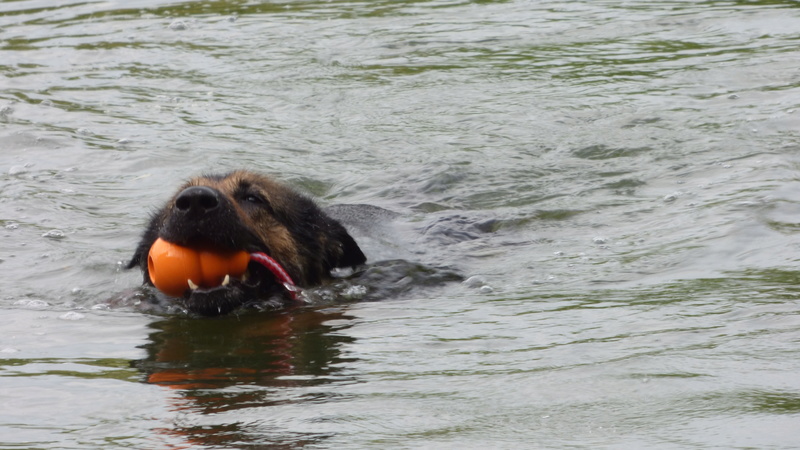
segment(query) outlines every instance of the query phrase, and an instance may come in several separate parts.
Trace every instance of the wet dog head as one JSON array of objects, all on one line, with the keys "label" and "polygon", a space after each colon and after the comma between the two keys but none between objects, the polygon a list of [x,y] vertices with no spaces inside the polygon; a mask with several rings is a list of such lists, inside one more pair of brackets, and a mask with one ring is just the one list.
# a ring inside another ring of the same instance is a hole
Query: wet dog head
[{"label": "wet dog head", "polygon": [[[300,287],[315,286],[328,278],[333,268],[362,265],[367,258],[341,224],[326,215],[309,199],[267,177],[247,171],[237,171],[222,175],[211,175],[194,178],[178,189],[174,197],[153,216],[129,264],[129,268],[139,266],[143,272],[145,283],[151,284],[148,270],[148,252],[158,238],[181,246],[193,248],[213,248],[223,251],[263,252],[279,263]],[[226,285],[208,289],[187,289],[179,301],[190,311],[205,315],[223,314],[244,305],[280,296],[287,300],[286,291],[271,272],[258,264],[251,262],[244,276],[232,280]]]}]

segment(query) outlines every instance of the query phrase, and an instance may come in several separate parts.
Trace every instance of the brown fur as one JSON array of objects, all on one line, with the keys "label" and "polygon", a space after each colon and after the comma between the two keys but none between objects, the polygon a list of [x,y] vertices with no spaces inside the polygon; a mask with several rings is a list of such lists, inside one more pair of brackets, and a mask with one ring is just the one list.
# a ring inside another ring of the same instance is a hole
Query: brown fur
[{"label": "brown fur", "polygon": [[[184,246],[210,246],[225,250],[241,250],[266,253],[282,265],[297,284],[302,287],[317,285],[328,279],[333,268],[361,265],[367,259],[342,225],[325,214],[308,198],[266,176],[248,171],[240,170],[223,175],[209,175],[193,178],[179,188],[175,196],[153,216],[128,267],[138,266],[143,270],[145,283],[150,283],[147,265],[147,254],[154,241],[159,238]],[[208,292],[187,292],[183,299],[188,309],[204,314],[222,313],[254,301],[256,297],[268,297],[285,292],[269,273],[251,264],[250,277],[259,277],[255,286],[244,283],[234,284],[230,289],[216,288]]]}]

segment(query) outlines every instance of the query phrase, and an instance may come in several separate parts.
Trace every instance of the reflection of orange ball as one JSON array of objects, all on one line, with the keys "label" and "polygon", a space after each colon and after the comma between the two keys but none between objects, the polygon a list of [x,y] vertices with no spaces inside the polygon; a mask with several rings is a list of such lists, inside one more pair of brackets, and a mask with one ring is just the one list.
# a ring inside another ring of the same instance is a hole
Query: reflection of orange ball
[{"label": "reflection of orange ball", "polygon": [[181,297],[189,287],[188,280],[200,287],[209,288],[221,285],[225,276],[240,277],[246,270],[249,260],[249,254],[244,251],[212,251],[208,249],[193,249],[170,243],[159,238],[154,243],[149,251],[148,264],[149,276],[154,285],[165,294],[176,297]]}]

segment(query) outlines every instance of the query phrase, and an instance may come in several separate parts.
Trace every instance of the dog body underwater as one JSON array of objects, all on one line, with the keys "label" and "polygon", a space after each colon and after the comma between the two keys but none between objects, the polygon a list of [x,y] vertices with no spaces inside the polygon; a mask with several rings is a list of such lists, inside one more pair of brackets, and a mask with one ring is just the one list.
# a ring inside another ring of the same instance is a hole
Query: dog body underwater
[{"label": "dog body underwater", "polygon": [[[171,200],[153,215],[128,266],[142,268],[145,284],[152,284],[148,266],[148,254],[157,238],[187,248],[210,248],[223,252],[241,251],[266,254],[281,266],[299,287],[313,287],[328,280],[332,269],[360,266],[366,262],[365,255],[344,227],[324,212],[309,198],[263,175],[248,171],[240,170],[221,175],[207,175],[194,178],[182,186]],[[244,275],[212,288],[187,287],[183,296],[174,300],[191,312],[203,315],[225,314],[245,305],[270,302],[287,303],[292,301],[288,291],[269,269],[251,261]]]}]

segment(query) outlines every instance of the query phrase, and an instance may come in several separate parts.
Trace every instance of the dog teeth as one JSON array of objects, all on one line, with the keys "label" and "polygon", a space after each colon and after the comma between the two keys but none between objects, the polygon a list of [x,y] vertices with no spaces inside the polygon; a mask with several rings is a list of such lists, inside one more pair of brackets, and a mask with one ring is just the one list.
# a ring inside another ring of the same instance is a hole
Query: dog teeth
[{"label": "dog teeth", "polygon": [[230,282],[230,276],[226,274],[226,275],[223,280],[221,284],[223,286],[227,286]]},{"label": "dog teeth", "polygon": [[190,278],[188,281],[188,285],[191,290],[195,290],[199,288],[199,286],[194,283]]}]

